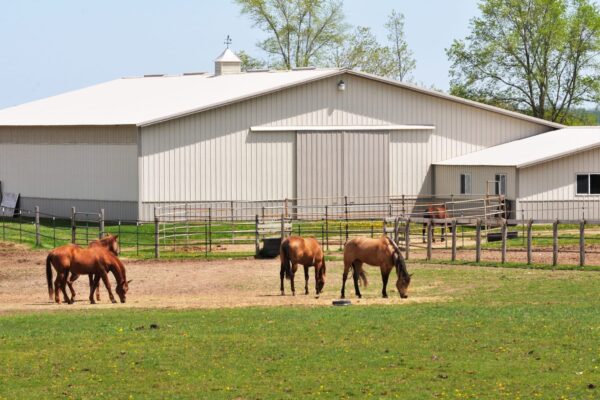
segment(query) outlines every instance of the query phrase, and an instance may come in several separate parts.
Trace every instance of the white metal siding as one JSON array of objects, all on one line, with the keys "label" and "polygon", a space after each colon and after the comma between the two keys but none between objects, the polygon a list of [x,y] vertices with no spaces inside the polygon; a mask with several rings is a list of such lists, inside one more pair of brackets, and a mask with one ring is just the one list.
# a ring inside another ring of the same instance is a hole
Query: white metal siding
[{"label": "white metal siding", "polygon": [[[551,130],[546,126],[537,124],[355,76],[345,75],[326,79],[165,123],[142,128],[141,202],[165,202],[215,200],[259,200],[295,197],[294,178],[295,133],[248,133],[250,126],[288,126],[414,124],[436,126],[434,131],[406,131],[390,133],[389,160],[389,189],[392,194],[431,193],[431,163],[502,143]],[[346,91],[337,91],[337,83],[341,77],[346,83]]]},{"label": "white metal siding", "polygon": [[23,197],[34,198],[57,199],[131,201],[138,201],[137,148],[135,141],[135,128],[116,127],[92,128],[84,127],[60,129],[61,128],[0,128],[0,178],[5,192],[19,192]]},{"label": "white metal siding", "polygon": [[[435,182],[436,194],[441,196],[456,195],[460,195],[460,176],[463,172],[471,174],[471,194],[477,194],[486,195],[486,182],[495,180],[495,174],[507,174],[507,188],[506,198],[512,200],[516,198],[516,171],[515,167],[498,166],[499,167],[481,166],[444,166],[438,165],[434,167],[435,169]],[[489,194],[494,194],[495,188],[493,184],[489,184]]]},{"label": "white metal siding", "polygon": [[576,195],[576,173],[600,173],[600,149],[594,149],[526,168],[519,169],[519,210],[524,210],[525,218],[551,219],[549,218],[572,219],[589,218],[600,219],[600,195]]}]

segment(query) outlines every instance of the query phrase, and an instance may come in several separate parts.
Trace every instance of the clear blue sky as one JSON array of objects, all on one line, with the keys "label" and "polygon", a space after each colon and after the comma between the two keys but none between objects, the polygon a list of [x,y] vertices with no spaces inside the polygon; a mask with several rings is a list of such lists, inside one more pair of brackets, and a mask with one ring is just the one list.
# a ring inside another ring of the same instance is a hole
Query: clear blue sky
[{"label": "clear blue sky", "polygon": [[[0,0],[0,108],[14,105],[125,76],[137,76],[150,73],[179,73],[189,71],[213,71],[213,59],[224,49],[223,42],[228,33],[233,39],[232,50],[243,49],[258,56],[263,56],[254,45],[264,35],[245,17],[240,15],[239,7],[229,0],[84,0]],[[370,26],[381,40],[385,40],[384,24],[389,11],[394,8],[406,16],[406,35],[417,61],[415,80],[424,85],[433,85],[444,90],[448,88],[448,62],[444,51],[455,38],[463,38],[468,32],[468,21],[478,13],[477,0],[345,0],[344,7],[348,24]]]}]

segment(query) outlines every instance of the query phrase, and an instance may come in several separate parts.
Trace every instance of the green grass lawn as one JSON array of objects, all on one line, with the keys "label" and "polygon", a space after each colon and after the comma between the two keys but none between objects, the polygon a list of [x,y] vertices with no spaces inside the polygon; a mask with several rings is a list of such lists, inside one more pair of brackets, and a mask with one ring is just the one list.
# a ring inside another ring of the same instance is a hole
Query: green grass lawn
[{"label": "green grass lawn", "polygon": [[[596,272],[561,272],[479,268],[429,267],[417,269],[414,280],[448,301],[432,303],[381,306],[257,308],[183,311],[164,310],[62,311],[53,313],[0,316],[0,398],[156,398],[246,398],[391,398],[414,399],[432,398],[515,399],[549,398],[595,399],[600,398],[600,275]],[[370,274],[374,285],[365,291],[367,296],[377,297],[377,273]]]}]

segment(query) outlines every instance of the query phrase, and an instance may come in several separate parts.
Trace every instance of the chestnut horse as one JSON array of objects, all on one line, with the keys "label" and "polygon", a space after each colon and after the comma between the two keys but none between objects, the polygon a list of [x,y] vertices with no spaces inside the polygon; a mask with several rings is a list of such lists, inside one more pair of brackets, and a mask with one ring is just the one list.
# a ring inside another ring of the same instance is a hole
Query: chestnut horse
[{"label": "chestnut horse", "polygon": [[[447,210],[446,205],[438,205],[434,206],[428,206],[425,213],[423,217],[432,220],[430,223],[432,224],[432,241],[435,242],[435,223],[432,221],[435,219],[445,219],[449,218]],[[441,242],[445,242],[445,231],[447,223],[441,224]],[[427,223],[424,223],[422,231],[423,243],[427,242],[426,241],[426,231]],[[449,227],[448,229],[450,233],[453,228]]]},{"label": "chestnut horse", "polygon": [[280,276],[280,284],[281,295],[284,295],[284,278],[291,280],[291,286],[292,294],[295,295],[294,276],[300,263],[304,266],[305,286],[305,294],[308,294],[309,267],[315,266],[315,284],[316,294],[319,295],[322,291],[325,283],[326,267],[323,252],[317,241],[313,238],[304,238],[297,236],[290,236],[282,241],[280,248],[280,259],[281,263]]},{"label": "chestnut horse", "polygon": [[[118,241],[118,235],[111,236],[113,235],[108,234],[104,238],[95,240],[89,243],[87,247],[103,247],[107,249],[114,255],[118,257],[120,251],[120,247]],[[75,274],[71,273],[70,277],[67,280],[67,284],[70,290],[71,294],[71,299],[73,302],[76,295],[73,284],[80,276],[79,274]],[[89,279],[89,285],[91,289],[93,282],[93,274],[88,275]],[[96,300],[100,301],[100,291],[98,286],[96,290]],[[77,245],[71,244],[73,246]]]},{"label": "chestnut horse", "polygon": [[407,298],[408,287],[411,280],[411,275],[407,272],[406,264],[400,250],[394,241],[385,235],[378,239],[364,238],[365,237],[351,239],[344,245],[344,265],[343,280],[341,292],[341,298],[345,298],[345,285],[349,270],[353,269],[353,276],[355,291],[358,298],[362,298],[358,283],[360,277],[365,287],[368,283],[363,267],[363,263],[380,267],[383,284],[382,295],[384,299],[388,297],[386,289],[390,273],[395,267],[398,278],[396,284],[399,294],[401,298]]},{"label": "chestnut horse", "polygon": [[[106,248],[102,246],[96,246],[84,248],[74,245],[65,245],[52,250],[48,255],[46,261],[46,274],[50,300],[54,291],[54,301],[60,304],[59,289],[63,294],[65,302],[72,304],[73,299],[69,299],[65,287],[67,283],[69,273],[76,275],[94,275],[94,280],[90,289],[90,294],[89,298],[91,303],[95,304],[93,295],[97,288],[101,277],[109,293],[110,300],[114,303],[117,303],[113,295],[107,273],[112,272],[117,282],[116,291],[122,303],[126,302],[126,295],[129,283],[126,279],[125,268],[118,258]],[[57,277],[53,289],[52,282],[52,266],[57,272]]]}]

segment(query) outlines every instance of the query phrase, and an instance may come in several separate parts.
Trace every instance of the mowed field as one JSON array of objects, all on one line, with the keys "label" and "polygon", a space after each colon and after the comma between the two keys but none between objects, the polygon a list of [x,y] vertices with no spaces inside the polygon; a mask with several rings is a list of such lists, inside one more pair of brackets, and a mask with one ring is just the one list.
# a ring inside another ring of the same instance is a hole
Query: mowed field
[{"label": "mowed field", "polygon": [[510,398],[595,399],[600,397],[600,272],[492,268],[408,263],[409,271],[414,273],[408,300],[400,300],[391,278],[390,299],[380,298],[381,280],[378,269],[368,268],[369,283],[360,302],[354,296],[352,285],[346,288],[354,305],[347,307],[333,307],[330,302],[340,294],[342,263],[329,261],[325,291],[319,299],[314,298],[314,281],[311,275],[308,297],[302,294],[304,276],[296,275],[297,296],[287,296],[279,296],[279,268],[277,260],[160,261],[125,261],[128,278],[133,280],[126,304],[109,304],[103,287],[101,305],[88,305],[86,281],[77,282],[78,300],[75,305],[55,305],[48,300],[45,278],[45,252],[0,243],[0,398],[212,398],[235,399],[302,398]]}]

